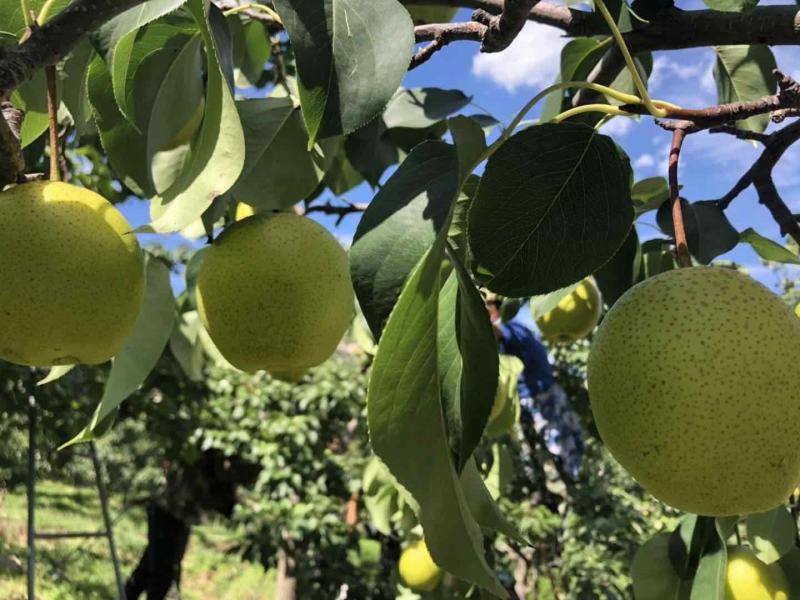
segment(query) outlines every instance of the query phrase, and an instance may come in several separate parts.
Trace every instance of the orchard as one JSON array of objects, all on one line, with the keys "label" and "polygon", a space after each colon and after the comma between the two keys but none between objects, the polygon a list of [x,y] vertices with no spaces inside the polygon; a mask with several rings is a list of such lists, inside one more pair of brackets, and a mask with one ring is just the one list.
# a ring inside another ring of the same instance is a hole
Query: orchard
[{"label": "orchard", "polygon": [[[739,0],[597,0],[581,4],[531,0],[1,0],[0,22],[0,487],[12,496],[25,480],[86,486],[77,458],[82,448],[101,448],[112,496],[146,498],[145,544],[121,561],[126,581],[96,597],[165,599],[174,587],[188,598],[246,597],[239,592],[195,596],[180,567],[204,523],[220,523],[235,540],[224,551],[276,582],[252,596],[269,600],[509,598],[513,599],[788,600],[800,598],[800,368],[798,159],[800,155],[800,9],[796,4]],[[34,593],[34,554],[29,544],[27,596],[2,592],[7,564],[21,563],[4,535],[0,500],[0,596],[93,599],[89,591]]]}]

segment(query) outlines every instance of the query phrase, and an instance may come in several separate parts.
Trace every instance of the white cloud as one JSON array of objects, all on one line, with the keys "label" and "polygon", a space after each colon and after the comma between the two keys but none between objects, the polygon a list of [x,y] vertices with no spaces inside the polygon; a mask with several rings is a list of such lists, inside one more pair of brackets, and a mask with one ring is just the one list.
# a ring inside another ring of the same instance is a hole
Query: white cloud
[{"label": "white cloud", "polygon": [[622,117],[616,117],[606,122],[601,128],[602,132],[613,137],[621,137],[628,133],[632,128],[634,124],[634,120],[632,118]]},{"label": "white cloud", "polygon": [[716,86],[713,76],[714,54],[709,52],[697,50],[681,51],[656,56],[649,82],[649,87],[652,94],[660,99],[667,100],[682,106],[697,108],[707,106],[716,103]]},{"label": "white cloud", "polygon": [[529,22],[506,51],[498,53],[476,54],[473,59],[472,72],[475,77],[488,79],[512,93],[521,87],[543,87],[552,83],[559,72],[561,50],[567,41],[558,29],[543,25]]},{"label": "white cloud", "polygon": [[655,159],[653,155],[648,153],[644,153],[637,158],[634,162],[634,169],[646,169],[654,166],[656,163]]}]

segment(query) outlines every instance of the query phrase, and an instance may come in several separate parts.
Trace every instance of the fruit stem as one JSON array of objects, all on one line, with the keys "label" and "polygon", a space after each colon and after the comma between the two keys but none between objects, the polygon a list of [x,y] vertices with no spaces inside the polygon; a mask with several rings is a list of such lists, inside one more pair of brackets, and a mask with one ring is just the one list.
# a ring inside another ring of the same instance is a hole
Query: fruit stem
[{"label": "fruit stem", "polygon": [[55,66],[49,66],[45,68],[47,83],[47,98],[49,130],[50,160],[50,174],[49,179],[52,181],[61,181],[61,172],[59,154],[58,125],[57,116],[58,104],[56,80],[56,71]]},{"label": "fruit stem", "polygon": [[28,3],[28,0],[20,0],[20,4],[23,15],[24,21],[27,28],[31,28],[34,24],[32,16],[32,12]]},{"label": "fruit stem", "polygon": [[674,130],[670,150],[668,168],[671,208],[676,247],[677,261],[680,267],[692,267],[691,258],[689,254],[681,203],[678,176],[678,166],[680,153],[686,133],[684,129],[679,128]]}]

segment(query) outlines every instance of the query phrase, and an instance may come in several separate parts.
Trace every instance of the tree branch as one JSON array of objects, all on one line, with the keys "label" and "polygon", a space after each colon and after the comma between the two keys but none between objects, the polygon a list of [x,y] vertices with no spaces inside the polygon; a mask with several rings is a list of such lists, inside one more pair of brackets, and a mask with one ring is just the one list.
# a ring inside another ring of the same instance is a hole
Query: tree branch
[{"label": "tree branch", "polygon": [[796,121],[791,124],[769,135],[768,139],[764,141],[765,149],[759,157],[728,193],[716,202],[721,209],[726,209],[735,198],[751,185],[755,188],[759,198],[759,202],[767,208],[780,228],[781,235],[789,235],[800,245],[800,225],[781,197],[774,183],[772,173],[777,163],[789,147],[800,139],[800,121]]},{"label": "tree branch", "polygon": [[414,69],[429,60],[433,54],[440,50],[453,41],[462,40],[469,40],[480,41],[487,30],[487,26],[477,22],[466,22],[460,23],[427,24],[415,27],[415,38],[417,42],[432,41],[416,53],[412,59],[409,69]]},{"label": "tree branch", "polygon": [[473,15],[473,20],[488,26],[482,37],[481,52],[491,53],[503,51],[509,46],[521,31],[533,7],[537,4],[539,0],[504,0],[503,9],[499,15],[492,14],[483,9],[476,9]]},{"label": "tree branch", "polygon": [[35,71],[43,67],[55,64],[66,55],[86,33],[94,30],[107,21],[144,0],[75,0],[42,26],[34,28],[27,40],[17,46],[0,47],[0,100],[7,99],[13,90],[32,77]]},{"label": "tree branch", "polygon": [[25,165],[20,144],[20,132],[23,116],[22,111],[17,110],[9,103],[1,103],[0,108],[0,190],[6,185],[19,181],[25,169]]},{"label": "tree branch", "polygon": [[319,204],[306,207],[302,214],[308,214],[314,212],[330,215],[337,215],[336,227],[338,226],[347,215],[363,212],[368,208],[368,203],[354,203],[344,200],[347,203],[343,206],[333,204],[329,201],[324,204]]},{"label": "tree branch", "polygon": [[690,267],[692,263],[690,258],[682,211],[678,173],[679,158],[683,142],[687,132],[683,129],[674,129],[669,156],[668,170],[671,208],[676,247],[677,263],[682,267]]}]

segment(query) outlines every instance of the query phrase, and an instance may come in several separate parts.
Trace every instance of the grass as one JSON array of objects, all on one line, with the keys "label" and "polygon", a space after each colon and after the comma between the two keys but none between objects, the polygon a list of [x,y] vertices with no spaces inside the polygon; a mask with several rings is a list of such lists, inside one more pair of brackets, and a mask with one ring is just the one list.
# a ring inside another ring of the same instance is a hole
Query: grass
[{"label": "grass", "polygon": [[[255,564],[244,562],[225,550],[233,545],[234,535],[220,522],[211,522],[194,527],[183,565],[181,596],[182,600],[210,600],[234,598],[238,600],[271,600],[274,592],[274,574]],[[37,541],[37,600],[108,600],[116,597],[116,586],[106,538]],[[37,483],[36,530],[41,531],[95,531],[102,528],[102,516],[95,488],[80,488],[49,481]],[[26,555],[27,502],[24,488],[6,493],[0,490],[0,597],[4,600],[26,600]],[[134,507],[120,515],[121,506],[117,498],[110,499],[112,519],[118,517],[113,528],[124,577],[134,569],[146,544],[147,532],[145,508]]]}]

